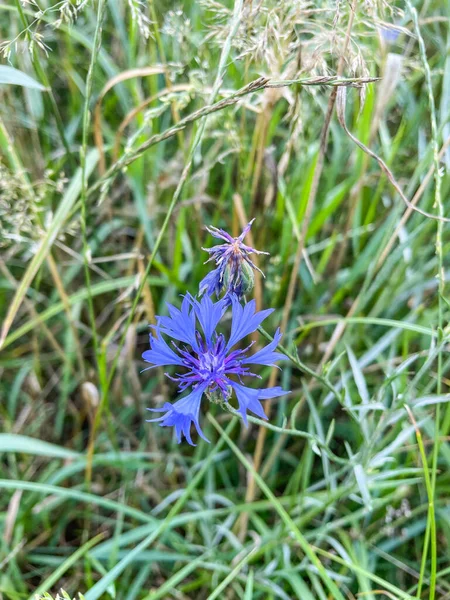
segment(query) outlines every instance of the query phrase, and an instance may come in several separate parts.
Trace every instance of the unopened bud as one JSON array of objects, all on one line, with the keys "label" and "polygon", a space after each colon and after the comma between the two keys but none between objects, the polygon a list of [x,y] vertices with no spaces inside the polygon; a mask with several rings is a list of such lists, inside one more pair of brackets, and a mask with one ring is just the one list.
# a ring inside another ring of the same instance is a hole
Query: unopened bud
[{"label": "unopened bud", "polygon": [[223,393],[220,389],[211,390],[207,389],[205,393],[208,398],[212,403],[217,404],[221,406],[226,408],[227,404],[232,392],[231,386],[228,386],[227,392],[227,396],[225,399]]},{"label": "unopened bud", "polygon": [[254,272],[251,266],[244,260],[240,262],[239,267],[228,264],[225,270],[224,277],[224,281],[225,289],[229,292],[235,293],[240,298],[253,290],[255,281]]},{"label": "unopened bud", "polygon": [[28,376],[26,380],[27,385],[29,392],[31,396],[35,397],[39,396],[42,390],[40,385],[39,380],[35,372],[31,371]]},{"label": "unopened bud", "polygon": [[84,400],[89,408],[96,408],[99,404],[99,393],[97,388],[92,382],[86,381],[81,386],[81,392],[83,400]]}]

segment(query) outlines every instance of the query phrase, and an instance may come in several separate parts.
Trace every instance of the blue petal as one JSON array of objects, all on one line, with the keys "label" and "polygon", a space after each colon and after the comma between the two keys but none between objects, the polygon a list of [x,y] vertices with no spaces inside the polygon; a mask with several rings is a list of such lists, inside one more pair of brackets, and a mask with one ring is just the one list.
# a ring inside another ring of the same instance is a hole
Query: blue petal
[{"label": "blue petal", "polygon": [[170,316],[158,316],[158,328],[164,333],[177,340],[190,344],[196,351],[198,348],[195,333],[195,314],[191,306],[191,298],[188,293],[183,300],[181,310],[168,303],[167,305]]},{"label": "blue petal", "polygon": [[247,388],[247,387],[230,380],[229,382],[235,391],[238,401],[239,406],[238,411],[241,415],[245,426],[248,426],[247,411],[249,410],[266,421],[268,418],[265,413],[262,405],[260,401],[261,400],[277,397],[289,393],[278,386],[270,388],[260,389]]},{"label": "blue petal", "polygon": [[248,426],[247,415],[247,411],[249,410],[261,418],[267,420],[268,417],[265,414],[262,405],[259,400],[260,394],[260,390],[248,388],[233,381],[229,381],[234,390],[235,390],[239,406],[238,411],[241,415],[245,426]]},{"label": "blue petal", "polygon": [[211,346],[213,334],[226,308],[227,304],[223,299],[214,303],[208,296],[204,296],[200,301],[200,302],[194,299],[192,301],[195,313],[204,333],[207,344]]},{"label": "blue petal", "polygon": [[208,386],[208,382],[198,386],[187,396],[172,404],[166,402],[162,408],[152,409],[147,409],[153,412],[166,412],[163,416],[153,419],[148,420],[148,422],[160,422],[160,427],[174,426],[178,444],[181,443],[183,435],[190,445],[196,446],[192,440],[190,432],[191,424],[193,423],[200,437],[209,443],[209,441],[204,435],[198,422],[200,405],[202,396]]},{"label": "blue petal", "polygon": [[255,331],[265,318],[266,318],[272,313],[274,309],[269,309],[257,312],[255,300],[252,300],[242,307],[235,295],[231,296],[232,308],[232,324],[230,337],[226,348],[228,350],[246,336]]},{"label": "blue petal", "polygon": [[255,218],[253,218],[245,227],[240,235],[237,239],[241,242],[242,242],[247,234],[250,230],[252,225],[255,220]]},{"label": "blue petal", "polygon": [[283,390],[280,386],[274,386],[276,387],[266,388],[259,390],[259,399],[267,399],[282,396],[290,393],[290,391]]},{"label": "blue petal", "polygon": [[208,273],[201,281],[199,287],[199,292],[201,296],[205,293],[209,296],[214,294],[219,295],[223,285],[222,270],[221,268],[216,268]]},{"label": "blue petal", "polygon": [[151,348],[142,354],[142,358],[147,362],[152,363],[154,366],[183,365],[183,361],[168,345],[162,336],[155,337],[150,333],[150,344]]},{"label": "blue petal", "polygon": [[274,363],[279,360],[285,359],[284,355],[273,350],[278,346],[278,345],[282,335],[279,328],[278,328],[275,334],[273,341],[251,356],[242,360],[242,364],[257,364],[271,366],[276,366]]},{"label": "blue petal", "polygon": [[235,240],[232,236],[222,229],[217,228],[213,226],[208,227],[207,225],[206,229],[211,235],[217,239],[221,239],[225,240],[228,244],[232,244]]}]

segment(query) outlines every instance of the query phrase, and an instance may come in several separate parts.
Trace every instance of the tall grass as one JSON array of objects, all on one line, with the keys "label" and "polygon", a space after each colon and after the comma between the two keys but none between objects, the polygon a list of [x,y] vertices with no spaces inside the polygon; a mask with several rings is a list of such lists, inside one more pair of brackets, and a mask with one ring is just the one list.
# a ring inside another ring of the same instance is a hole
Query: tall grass
[{"label": "tall grass", "polygon": [[[65,592],[64,598],[139,600],[168,599],[242,599],[450,598],[448,439],[450,427],[448,298],[450,119],[449,12],[445,2],[340,2],[207,0],[174,4],[161,0],[16,1],[0,5],[0,97],[0,309],[2,318],[0,364],[0,598],[15,600]],[[141,354],[148,346],[148,326],[186,291],[195,294],[209,267],[202,247],[212,245],[204,225],[223,227],[235,235],[254,216],[251,245],[271,253],[258,261],[266,279],[257,278],[253,294],[259,307],[275,309],[256,338],[259,345],[282,325],[283,371],[264,367],[258,372],[264,385],[281,385],[292,393],[266,405],[269,422],[252,417],[246,430],[236,415],[204,401],[202,420],[211,444],[177,445],[170,429],[146,422],[146,408],[173,401],[177,390],[160,369],[144,372]]]}]

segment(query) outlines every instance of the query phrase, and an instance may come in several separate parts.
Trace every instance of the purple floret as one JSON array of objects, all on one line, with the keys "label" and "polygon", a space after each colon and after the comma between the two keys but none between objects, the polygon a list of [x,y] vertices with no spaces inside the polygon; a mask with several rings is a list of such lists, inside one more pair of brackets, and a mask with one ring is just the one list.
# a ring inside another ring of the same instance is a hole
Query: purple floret
[{"label": "purple floret", "polygon": [[225,231],[215,227],[206,227],[207,231],[215,238],[222,240],[226,243],[219,244],[211,248],[202,248],[211,255],[206,262],[215,261],[217,267],[207,275],[200,283],[200,294],[205,294],[209,296],[215,294],[219,296],[224,289],[227,304],[231,304],[231,296],[235,295],[241,300],[249,284],[244,270],[249,268],[258,271],[264,276],[262,272],[250,258],[250,254],[269,254],[246,245],[243,241],[249,231],[254,219],[247,224],[240,236],[234,238]]},{"label": "purple floret", "polygon": [[[206,440],[199,423],[200,405],[204,393],[216,393],[227,403],[233,389],[237,397],[238,411],[247,426],[247,412],[251,411],[260,418],[267,419],[260,400],[281,396],[288,393],[279,387],[261,389],[245,387],[242,377],[259,377],[250,371],[249,365],[256,364],[270,366],[284,357],[275,350],[282,335],[278,329],[273,341],[252,355],[248,353],[251,345],[244,349],[235,349],[236,344],[257,329],[262,322],[274,310],[270,309],[257,312],[254,299],[242,307],[235,296],[214,302],[206,295],[199,301],[188,294],[183,298],[181,311],[168,303],[169,316],[157,317],[157,324],[154,328],[156,335],[150,335],[150,349],[143,353],[143,359],[152,364],[151,368],[168,365],[182,366],[186,371],[173,376],[167,375],[171,380],[176,381],[180,392],[190,389],[190,393],[173,404],[165,403],[161,408],[148,410],[165,414],[149,421],[158,421],[161,426],[174,426],[178,443],[185,437],[189,444],[194,445],[191,436],[192,423],[199,435]],[[230,302],[232,313],[231,333],[228,339],[216,329]],[[172,337],[171,348],[162,336]],[[173,340],[183,343],[178,346]]]}]

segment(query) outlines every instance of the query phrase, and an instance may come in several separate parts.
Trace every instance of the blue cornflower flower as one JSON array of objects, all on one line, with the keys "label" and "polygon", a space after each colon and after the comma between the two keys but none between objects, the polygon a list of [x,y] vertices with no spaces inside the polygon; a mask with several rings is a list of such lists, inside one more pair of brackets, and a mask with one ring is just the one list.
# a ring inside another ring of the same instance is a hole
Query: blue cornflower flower
[{"label": "blue cornflower flower", "polygon": [[[279,328],[272,342],[252,355],[247,354],[251,344],[246,349],[234,349],[237,343],[256,330],[273,309],[256,312],[254,299],[243,307],[234,296],[230,299],[232,307],[231,331],[228,339],[216,329],[229,303],[225,298],[214,303],[207,295],[199,301],[188,294],[184,298],[180,310],[168,303],[169,316],[157,316],[156,336],[150,334],[150,350],[145,351],[142,356],[145,361],[155,366],[175,365],[185,368],[186,372],[172,377],[166,373],[167,377],[177,382],[180,393],[190,388],[190,393],[173,404],[165,403],[162,408],[148,410],[165,414],[148,422],[159,421],[161,426],[174,426],[178,444],[183,436],[193,446],[190,430],[192,423],[202,439],[208,442],[199,425],[199,412],[203,393],[211,398],[219,398],[219,402],[228,402],[233,389],[237,397],[238,411],[247,427],[247,410],[263,419],[267,419],[260,401],[287,393],[280,386],[263,389],[247,388],[242,381],[243,376],[259,377],[251,372],[248,365],[256,364],[272,366],[284,356],[275,351],[281,337]],[[172,338],[172,349],[164,339],[164,334]],[[176,344],[173,340],[181,342],[182,346]]]},{"label": "blue cornflower flower", "polygon": [[225,231],[214,227],[206,227],[207,231],[214,237],[225,241],[226,243],[217,245],[211,248],[201,248],[210,254],[210,258],[206,262],[215,261],[217,267],[207,275],[200,283],[200,294],[214,295],[219,296],[222,290],[226,289],[225,297],[227,304],[231,303],[230,297],[234,294],[240,299],[253,288],[254,282],[253,270],[257,270],[264,276],[263,272],[250,259],[249,254],[270,254],[266,252],[259,251],[243,243],[243,241],[255,219],[247,224],[240,236],[234,238]]}]

